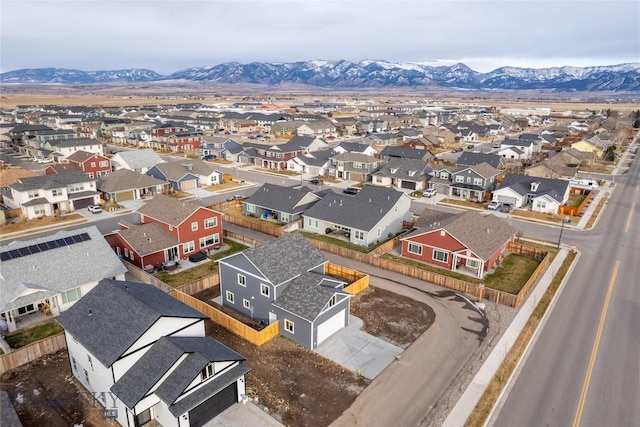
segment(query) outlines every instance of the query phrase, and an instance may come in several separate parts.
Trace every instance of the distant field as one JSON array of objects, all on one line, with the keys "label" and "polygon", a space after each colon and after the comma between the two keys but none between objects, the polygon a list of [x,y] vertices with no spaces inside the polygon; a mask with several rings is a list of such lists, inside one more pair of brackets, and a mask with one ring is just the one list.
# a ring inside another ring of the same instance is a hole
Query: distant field
[{"label": "distant field", "polygon": [[174,83],[149,83],[86,85],[70,85],[54,84],[32,85],[3,84],[0,99],[0,108],[11,108],[18,105],[33,104],[114,106],[172,104],[196,102],[207,103],[229,103],[237,101],[271,98],[274,103],[283,104],[307,102],[317,99],[329,101],[338,101],[356,97],[374,99],[396,103],[403,102],[431,100],[436,104],[441,103],[511,107],[548,107],[553,112],[560,112],[569,109],[581,110],[588,109],[613,109],[621,111],[637,110],[640,94],[568,93],[559,93],[544,91],[495,91],[489,92],[481,91],[426,90],[413,88],[395,89],[337,90],[316,88],[300,85],[272,88],[263,85],[241,84],[205,84],[192,82]]}]

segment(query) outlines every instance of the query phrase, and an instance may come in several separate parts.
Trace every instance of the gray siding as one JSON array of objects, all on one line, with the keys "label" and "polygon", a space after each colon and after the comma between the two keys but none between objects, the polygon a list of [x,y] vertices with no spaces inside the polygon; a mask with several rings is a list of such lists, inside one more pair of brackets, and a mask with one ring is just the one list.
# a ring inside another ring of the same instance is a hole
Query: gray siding
[{"label": "gray siding", "polygon": [[[274,306],[273,310],[277,315],[279,322],[279,334],[286,337],[307,348],[312,349],[311,337],[312,323],[298,316]],[[285,319],[294,322],[294,334],[291,333],[285,329]]]},{"label": "gray siding", "polygon": [[350,305],[350,297],[346,296],[340,296],[337,298],[343,298],[340,300],[332,307],[328,310],[322,313],[317,317],[313,323],[313,346],[307,348],[314,349],[317,345],[317,327],[337,313],[344,309],[345,311],[345,325],[348,325],[349,321]]},{"label": "gray siding", "polygon": [[[275,293],[274,288],[266,279],[253,276],[243,271],[239,273],[244,275],[246,280],[246,286],[239,285],[237,277],[239,270],[227,265],[220,263],[220,271],[221,295],[223,306],[229,307],[248,317],[258,321],[268,323],[269,313]],[[262,295],[260,289],[260,284],[266,284],[269,288],[269,297]],[[227,298],[227,291],[232,292],[234,297],[234,303],[230,303]],[[244,308],[243,299],[249,301],[253,310],[253,314],[250,308]]]}]

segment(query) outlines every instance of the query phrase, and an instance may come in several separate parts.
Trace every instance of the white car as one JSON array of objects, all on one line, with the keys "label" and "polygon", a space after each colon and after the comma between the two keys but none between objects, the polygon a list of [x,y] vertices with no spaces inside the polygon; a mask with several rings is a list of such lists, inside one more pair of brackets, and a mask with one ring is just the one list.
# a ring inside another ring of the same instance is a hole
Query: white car
[{"label": "white car", "polygon": [[497,201],[492,201],[487,205],[487,209],[496,210],[500,208],[502,204],[501,202]]},{"label": "white car", "polygon": [[422,194],[424,198],[425,197],[432,197],[436,195],[437,193],[437,191],[433,188],[427,188],[429,189],[425,189]]},{"label": "white car", "polygon": [[87,211],[94,213],[94,214],[102,212],[101,206],[97,205],[89,205],[87,209],[89,210]]},{"label": "white car", "polygon": [[53,161],[53,159],[49,158],[42,158],[37,161],[38,164],[45,164],[52,163]]}]

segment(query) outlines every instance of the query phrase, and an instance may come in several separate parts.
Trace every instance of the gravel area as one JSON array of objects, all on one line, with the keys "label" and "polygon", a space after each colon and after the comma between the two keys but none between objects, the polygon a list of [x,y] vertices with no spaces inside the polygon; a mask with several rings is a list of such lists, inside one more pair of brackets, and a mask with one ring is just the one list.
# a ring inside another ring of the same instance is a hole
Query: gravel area
[{"label": "gravel area", "polygon": [[468,386],[484,362],[486,358],[498,342],[500,338],[511,323],[518,311],[517,309],[485,301],[486,305],[485,314],[489,322],[489,327],[487,335],[481,344],[470,356],[464,368],[456,377],[451,384],[448,389],[444,391],[442,397],[422,422],[421,427],[441,426],[446,418]]}]

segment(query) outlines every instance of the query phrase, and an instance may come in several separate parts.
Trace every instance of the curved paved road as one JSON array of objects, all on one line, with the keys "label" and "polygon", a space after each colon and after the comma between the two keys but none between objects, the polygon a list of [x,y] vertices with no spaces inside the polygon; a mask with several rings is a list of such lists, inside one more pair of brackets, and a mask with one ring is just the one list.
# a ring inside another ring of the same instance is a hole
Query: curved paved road
[{"label": "curved paved road", "polygon": [[640,159],[636,159],[628,173],[617,180],[618,186],[596,227],[591,233],[568,232],[562,240],[577,245],[583,253],[539,336],[526,358],[517,377],[490,425],[501,426],[593,426],[628,427],[640,425],[640,281]]}]

